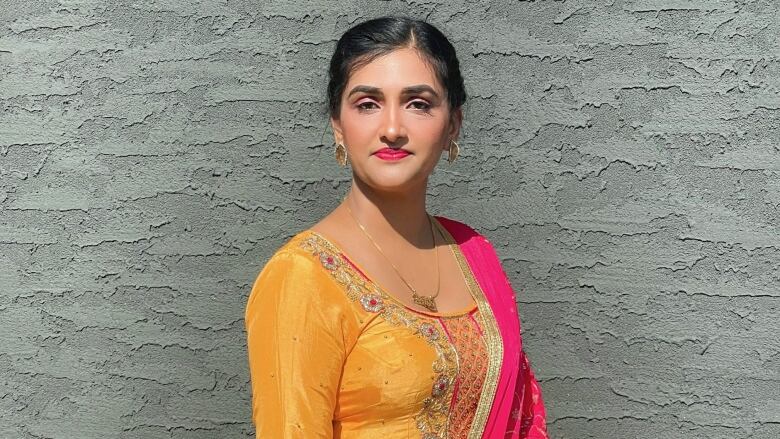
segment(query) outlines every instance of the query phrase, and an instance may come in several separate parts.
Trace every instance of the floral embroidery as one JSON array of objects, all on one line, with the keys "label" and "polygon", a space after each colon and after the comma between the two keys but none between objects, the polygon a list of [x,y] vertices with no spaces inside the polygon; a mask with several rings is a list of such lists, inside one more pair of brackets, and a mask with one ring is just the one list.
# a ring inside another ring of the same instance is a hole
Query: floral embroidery
[{"label": "floral embroidery", "polygon": [[359,302],[366,311],[377,313],[390,324],[408,327],[413,332],[421,335],[436,351],[436,359],[432,365],[432,370],[436,378],[432,386],[431,394],[423,402],[423,408],[415,417],[417,427],[425,439],[441,439],[446,435],[450,405],[453,394],[453,388],[450,384],[458,374],[457,354],[453,345],[449,343],[445,337],[440,336],[440,330],[431,322],[437,322],[411,312],[397,304],[374,284],[368,281],[349,264],[341,258],[339,249],[318,233],[313,231],[300,240],[300,246],[318,257],[324,267],[328,270],[335,280],[343,286],[349,299]]},{"label": "floral embroidery", "polygon": [[429,339],[434,341],[439,338],[439,333],[435,326],[431,324],[426,322],[421,324],[419,328],[420,333]]},{"label": "floral embroidery", "polygon": [[381,297],[377,295],[371,294],[366,294],[361,297],[360,301],[363,307],[367,311],[372,312],[376,312],[381,311],[384,305]]},{"label": "floral embroidery", "polygon": [[322,264],[326,268],[330,270],[332,270],[336,268],[335,258],[331,255],[329,255],[325,253],[321,253],[320,256],[320,260]]},{"label": "floral embroidery", "polygon": [[447,389],[449,385],[450,379],[445,375],[440,375],[438,379],[435,382],[433,386],[432,391],[433,396],[439,396],[443,394]]}]

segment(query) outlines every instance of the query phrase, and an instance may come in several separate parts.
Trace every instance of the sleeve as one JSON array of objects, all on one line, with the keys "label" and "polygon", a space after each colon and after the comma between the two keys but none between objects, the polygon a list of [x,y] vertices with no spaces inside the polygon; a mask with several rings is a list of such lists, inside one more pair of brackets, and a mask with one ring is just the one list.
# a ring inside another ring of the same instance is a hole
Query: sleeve
[{"label": "sleeve", "polygon": [[521,383],[519,383],[520,394],[519,401],[519,439],[548,439],[548,435],[546,427],[546,412],[543,401],[541,389],[536,379],[527,356],[524,351],[521,351],[521,370],[519,376]]},{"label": "sleeve", "polygon": [[345,357],[344,308],[337,299],[336,293],[344,296],[328,273],[314,258],[295,252],[276,252],[256,278],[247,302],[245,317],[245,324],[252,397],[252,419],[256,429],[256,438],[332,438],[332,423],[339,383]]}]

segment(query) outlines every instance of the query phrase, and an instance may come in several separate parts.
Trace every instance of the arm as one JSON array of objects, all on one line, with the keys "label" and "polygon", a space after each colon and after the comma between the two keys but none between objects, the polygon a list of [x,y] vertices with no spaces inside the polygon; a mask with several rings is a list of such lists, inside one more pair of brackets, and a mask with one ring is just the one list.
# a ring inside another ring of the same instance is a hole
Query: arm
[{"label": "arm", "polygon": [[340,293],[317,261],[295,251],[281,251],[272,257],[257,277],[247,302],[245,322],[252,393],[252,416],[258,438],[332,438],[332,422],[345,353],[343,332],[341,326],[343,310],[334,293]]}]

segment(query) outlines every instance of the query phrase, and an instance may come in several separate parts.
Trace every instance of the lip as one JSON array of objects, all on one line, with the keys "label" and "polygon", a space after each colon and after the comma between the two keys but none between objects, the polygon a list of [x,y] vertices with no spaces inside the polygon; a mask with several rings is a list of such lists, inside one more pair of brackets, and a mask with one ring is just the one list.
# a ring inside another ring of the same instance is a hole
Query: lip
[{"label": "lip", "polygon": [[404,158],[412,154],[407,151],[402,149],[394,150],[390,148],[384,148],[377,151],[373,154],[382,160],[391,161],[396,161]]},{"label": "lip", "polygon": [[411,152],[401,148],[395,149],[389,148],[385,147],[373,153],[380,158],[387,160],[395,160],[411,155]]}]

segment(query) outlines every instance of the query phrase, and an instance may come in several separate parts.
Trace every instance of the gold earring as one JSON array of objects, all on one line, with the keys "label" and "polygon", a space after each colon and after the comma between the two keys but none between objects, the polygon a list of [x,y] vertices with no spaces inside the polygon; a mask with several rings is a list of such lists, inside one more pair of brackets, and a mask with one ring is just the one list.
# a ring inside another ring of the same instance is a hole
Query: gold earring
[{"label": "gold earring", "polygon": [[450,164],[455,161],[458,156],[459,152],[459,145],[453,140],[452,139],[448,150],[448,161]]},{"label": "gold earring", "polygon": [[342,143],[338,143],[337,145],[336,143],[335,153],[336,159],[338,163],[341,167],[346,167],[347,157],[347,152],[346,148]]}]

